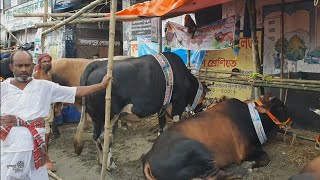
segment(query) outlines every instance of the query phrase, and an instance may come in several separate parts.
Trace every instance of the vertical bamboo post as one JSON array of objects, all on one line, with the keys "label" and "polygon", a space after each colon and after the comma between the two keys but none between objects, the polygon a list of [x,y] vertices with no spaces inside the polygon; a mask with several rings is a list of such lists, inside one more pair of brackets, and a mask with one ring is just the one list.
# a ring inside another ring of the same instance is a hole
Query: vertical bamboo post
[{"label": "vertical bamboo post", "polygon": [[[255,64],[254,68],[254,72],[259,73],[263,72],[259,69],[261,69],[260,59],[259,57],[258,44],[256,32],[256,13],[255,0],[247,0],[247,6],[249,14],[250,24],[251,28],[252,46],[252,55],[254,64]],[[259,98],[259,90],[256,86],[254,89],[254,98],[257,99]]]},{"label": "vertical bamboo post", "polygon": [[[48,16],[48,0],[44,0],[44,12],[43,21],[44,23],[47,22]],[[45,48],[45,35],[42,35],[41,38],[41,49],[42,53],[44,52]],[[46,28],[43,28],[43,30],[46,30]]]},{"label": "vertical bamboo post", "polygon": [[27,35],[28,29],[26,27],[25,32],[25,43],[27,43]]},{"label": "vertical bamboo post", "polygon": [[[109,149],[110,137],[112,142],[112,125],[110,122],[110,116],[111,98],[111,94],[112,84],[110,81],[109,84],[106,90],[105,115],[104,138],[103,157],[101,176],[100,180],[105,180],[106,178],[107,169],[107,165]],[[113,65],[114,46],[115,38],[116,13],[117,7],[117,0],[111,0],[110,10],[110,14],[109,35],[109,42],[108,57],[108,61],[107,72],[108,76],[112,77]],[[106,0],[106,4],[107,4],[107,0]]]},{"label": "vertical bamboo post", "polygon": [[[280,66],[281,64],[280,74],[280,78],[283,79],[284,75],[284,37],[285,39],[284,34],[284,3],[283,5],[284,1],[285,0],[282,0],[281,3],[281,61]],[[280,97],[279,95],[280,100],[283,100],[283,90],[284,89],[280,88]],[[289,71],[288,72],[289,74]]]},{"label": "vertical bamboo post", "polygon": [[162,19],[163,18],[159,17],[158,26],[158,42],[159,46],[158,53],[161,53],[162,51]]},{"label": "vertical bamboo post", "polygon": [[[204,79],[206,82],[207,78],[207,72],[208,68],[206,66],[205,71],[205,79]],[[200,72],[200,71],[199,70],[199,72]]]},{"label": "vertical bamboo post", "polygon": [[8,42],[7,46],[8,48],[11,47],[11,42],[12,36],[9,32]]},{"label": "vertical bamboo post", "polygon": [[190,67],[191,65],[191,51],[189,50],[187,50],[187,67]]}]

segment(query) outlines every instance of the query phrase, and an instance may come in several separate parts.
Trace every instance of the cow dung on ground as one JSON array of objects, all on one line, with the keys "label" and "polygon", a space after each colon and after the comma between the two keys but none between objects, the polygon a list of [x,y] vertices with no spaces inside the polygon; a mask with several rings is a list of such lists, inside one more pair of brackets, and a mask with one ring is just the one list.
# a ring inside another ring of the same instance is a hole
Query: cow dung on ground
[{"label": "cow dung on ground", "polygon": [[[52,140],[49,149],[50,158],[56,161],[57,175],[63,179],[70,180],[96,180],[100,179],[100,173],[101,169],[96,160],[96,150],[95,145],[92,139],[92,126],[85,130],[84,136],[86,143],[82,154],[78,156],[74,153],[73,144],[73,136],[76,130],[77,124],[64,124],[59,126],[61,133],[60,138]],[[142,171],[142,164],[140,160],[141,155],[145,153],[151,148],[153,141],[157,135],[154,131],[159,123],[156,119],[150,119],[133,125],[126,131],[118,129],[114,140],[114,156],[117,167],[117,169],[108,174],[108,179],[115,180],[143,180],[144,178]],[[291,137],[287,136],[285,143],[283,134],[279,133],[276,138],[266,143],[264,147],[270,158],[271,162],[268,166],[252,170],[246,179],[251,180],[283,180],[287,179],[294,174],[298,173],[303,165],[320,155],[320,151],[314,148],[314,143],[304,140],[298,139],[290,146]],[[240,166],[234,166],[227,170],[234,171],[242,170]],[[315,134],[308,132],[303,132],[303,134],[308,133],[308,136],[315,137]],[[242,164],[242,167],[250,166],[250,163]]]}]

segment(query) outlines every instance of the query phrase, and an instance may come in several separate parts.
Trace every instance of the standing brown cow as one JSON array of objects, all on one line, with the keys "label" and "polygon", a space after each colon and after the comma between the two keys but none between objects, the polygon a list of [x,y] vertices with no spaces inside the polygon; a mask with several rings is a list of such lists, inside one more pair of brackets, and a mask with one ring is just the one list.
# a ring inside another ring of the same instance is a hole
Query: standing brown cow
[{"label": "standing brown cow", "polygon": [[82,73],[87,66],[89,64],[94,61],[93,60],[80,58],[63,58],[52,61],[52,70],[50,71],[52,76],[53,82],[55,82],[61,85],[68,86],[80,86],[80,78],[82,74]]},{"label": "standing brown cow", "polygon": [[[86,67],[92,62],[96,61],[107,60],[107,58],[99,59],[94,59],[74,58],[60,58],[62,59],[53,60],[52,63],[52,70],[50,71],[52,75],[53,82],[59,83],[60,85],[69,86],[80,86],[80,78]],[[131,56],[114,56],[113,60],[123,60],[128,58]]]}]

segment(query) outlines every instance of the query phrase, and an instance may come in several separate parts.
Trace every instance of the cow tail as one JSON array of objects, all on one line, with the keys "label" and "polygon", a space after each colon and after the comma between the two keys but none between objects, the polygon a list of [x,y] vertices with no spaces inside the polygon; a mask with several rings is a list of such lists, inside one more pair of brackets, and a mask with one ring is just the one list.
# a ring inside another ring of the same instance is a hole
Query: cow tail
[{"label": "cow tail", "polygon": [[[85,69],[80,78],[80,86],[87,86],[87,83],[89,75],[94,71],[95,67],[96,66],[92,66],[89,64]],[[82,106],[85,107],[86,103],[86,98],[84,97],[82,97]]]},{"label": "cow tail", "polygon": [[[75,152],[78,156],[79,155],[81,154],[84,146],[83,133],[84,127],[84,123],[86,120],[86,101],[85,97],[82,97],[82,101],[81,116],[80,121],[77,128],[74,138],[74,143],[73,141]],[[94,69],[94,66],[90,66],[90,64],[89,64],[83,73],[80,78],[80,86],[85,86],[87,85],[87,81],[89,76]]]}]

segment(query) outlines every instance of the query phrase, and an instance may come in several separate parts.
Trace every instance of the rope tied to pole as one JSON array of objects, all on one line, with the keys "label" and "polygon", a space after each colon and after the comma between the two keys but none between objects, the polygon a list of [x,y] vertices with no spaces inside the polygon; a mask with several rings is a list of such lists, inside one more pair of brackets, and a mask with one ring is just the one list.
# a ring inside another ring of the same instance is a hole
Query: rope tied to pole
[{"label": "rope tied to pole", "polygon": [[314,0],[314,6],[317,6],[319,2],[319,0]]},{"label": "rope tied to pole", "polygon": [[288,125],[287,127],[282,130],[284,130],[284,134],[283,139],[285,144],[287,144],[286,136],[288,131],[289,133],[290,128],[292,133],[292,138],[290,144],[290,146],[294,146],[293,145],[296,141],[298,136],[298,132],[293,129],[291,129]]}]

